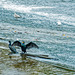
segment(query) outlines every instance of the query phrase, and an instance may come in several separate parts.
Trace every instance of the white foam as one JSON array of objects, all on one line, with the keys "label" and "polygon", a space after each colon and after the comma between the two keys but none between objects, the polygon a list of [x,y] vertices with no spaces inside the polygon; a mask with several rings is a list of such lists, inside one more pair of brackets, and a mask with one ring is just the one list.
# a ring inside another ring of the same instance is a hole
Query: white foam
[{"label": "white foam", "polygon": [[43,9],[48,8],[46,9],[50,8],[48,9],[53,8],[54,8],[56,7],[44,6],[33,6],[30,8],[35,9],[41,9],[45,8]]},{"label": "white foam", "polygon": [[63,21],[63,23],[68,24],[74,26],[75,26],[75,23],[73,22],[74,23],[70,22]]},{"label": "white foam", "polygon": [[5,49],[9,49],[9,48],[1,46],[0,47],[0,48]]},{"label": "white foam", "polygon": [[50,15],[48,13],[40,12],[34,12],[34,13],[39,15],[48,17]]},{"label": "white foam", "polygon": [[[3,8],[7,9],[8,10],[13,10],[19,12],[30,12],[31,8],[30,7],[26,7],[22,5],[14,5],[8,4],[10,5],[6,4],[2,6],[4,7]],[[10,8],[10,6],[11,6],[11,7]]]},{"label": "white foam", "polygon": [[34,9],[38,9],[49,8],[54,8],[54,7],[42,6],[31,6],[19,5],[13,4],[9,2],[10,3],[6,3],[2,4],[4,6],[2,7],[8,10],[14,10],[15,11],[24,13],[29,12]]}]

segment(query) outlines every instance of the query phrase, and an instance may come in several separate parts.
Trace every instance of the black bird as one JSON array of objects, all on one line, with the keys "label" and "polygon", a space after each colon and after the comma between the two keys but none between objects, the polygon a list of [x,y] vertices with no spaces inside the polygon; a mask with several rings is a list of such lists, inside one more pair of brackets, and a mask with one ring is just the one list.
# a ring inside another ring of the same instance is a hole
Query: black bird
[{"label": "black bird", "polygon": [[9,41],[9,48],[11,51],[11,53],[18,53],[15,48],[16,47],[12,46],[11,41]]},{"label": "black bird", "polygon": [[35,43],[31,42],[25,45],[23,41],[22,43],[18,41],[16,41],[11,45],[13,46],[17,46],[21,47],[21,50],[25,53],[27,48],[28,49],[29,49],[33,47],[38,48],[39,48]]}]

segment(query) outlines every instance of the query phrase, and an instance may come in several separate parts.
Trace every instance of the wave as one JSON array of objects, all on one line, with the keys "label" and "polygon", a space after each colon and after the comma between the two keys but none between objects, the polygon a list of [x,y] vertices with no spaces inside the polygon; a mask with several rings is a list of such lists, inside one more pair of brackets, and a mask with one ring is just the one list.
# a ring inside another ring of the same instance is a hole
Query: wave
[{"label": "wave", "polygon": [[[42,6],[32,6],[34,5],[30,6],[20,5],[13,4],[11,3],[7,4],[9,3],[6,3],[2,5],[3,7],[4,8],[8,10],[14,10],[12,11],[23,12],[21,13],[25,12],[23,13],[29,12],[34,9],[39,9],[50,8],[54,8],[54,7]],[[11,7],[10,8],[10,6],[11,6]]]},{"label": "wave", "polygon": [[[34,19],[35,18],[35,19],[41,19],[41,20],[49,20],[57,23],[58,22],[58,19],[62,23],[68,24],[73,26],[75,26],[75,18],[67,15],[63,15],[63,14],[56,14],[56,13],[55,14],[50,12],[42,11],[41,13],[40,9],[49,9],[49,10],[55,8],[55,9],[58,9],[57,7],[50,7],[50,6],[34,6],[34,5],[31,5],[31,6],[25,6],[25,5],[17,5],[17,4],[14,4],[12,2],[9,2],[9,1],[8,2],[5,2],[5,0],[3,0],[0,2],[0,4],[4,9],[11,10],[15,12],[28,13],[36,16],[30,17],[30,20],[31,18]],[[36,10],[38,10],[39,9],[39,12],[37,11]],[[23,15],[23,17],[26,17]],[[38,14],[40,17],[38,17]],[[35,10],[35,11],[34,10]],[[44,17],[43,17],[44,16]]]},{"label": "wave", "polygon": [[[5,36],[0,39],[9,40],[11,38],[11,40],[12,40],[16,38],[16,41],[18,39],[18,40],[25,40],[25,41],[28,41],[31,40],[31,41],[38,41],[38,42],[49,43],[51,42],[51,43],[58,43],[58,44],[61,44],[62,43],[62,44],[65,44],[66,43],[66,44],[75,44],[75,42],[74,41],[72,41],[72,39],[75,39],[74,33],[66,32],[64,31],[63,33],[62,31],[50,30],[50,29],[41,29],[41,28],[40,29],[35,28],[35,31],[34,28],[30,28],[28,27],[28,28],[22,27],[22,26],[16,26],[14,25],[14,26],[8,23],[0,23],[1,27],[0,29],[2,29],[2,32],[1,33],[2,33],[2,36],[3,34],[6,34],[6,37]],[[30,35],[30,37],[29,38],[21,38],[20,34],[23,34],[24,35],[26,34],[26,35]],[[12,33],[12,35],[15,34],[15,31],[16,31],[16,34],[18,34],[17,38],[15,36],[12,39],[11,36],[8,33],[11,30],[10,34]],[[6,38],[8,34],[9,35],[9,38]],[[32,37],[31,34],[35,37]],[[9,29],[6,31],[6,29]],[[6,26],[6,28],[5,27]],[[1,35],[0,36],[1,37]],[[49,37],[51,37],[49,38]],[[55,38],[56,37],[56,39]],[[5,31],[6,31],[6,32]],[[34,33],[35,32],[35,33]],[[45,37],[44,36],[45,36]],[[44,37],[44,38],[43,37]],[[70,39],[70,40],[69,39]],[[69,41],[68,41],[69,40]]]},{"label": "wave", "polygon": [[[32,58],[43,62],[45,62],[59,68],[70,71],[75,71],[75,66],[71,64],[70,64],[67,62],[63,63],[65,62],[58,60],[50,60],[46,59],[45,61],[45,59],[37,58]],[[51,57],[53,57],[52,55]]]},{"label": "wave", "polygon": [[[21,6],[17,5],[11,5],[12,4],[8,5],[6,4],[7,5],[3,5],[3,9],[4,8],[8,10],[13,10],[19,12],[26,12],[24,13],[29,12],[30,12],[31,9],[32,8],[23,6],[19,5]],[[10,5],[12,6],[10,8]]]}]

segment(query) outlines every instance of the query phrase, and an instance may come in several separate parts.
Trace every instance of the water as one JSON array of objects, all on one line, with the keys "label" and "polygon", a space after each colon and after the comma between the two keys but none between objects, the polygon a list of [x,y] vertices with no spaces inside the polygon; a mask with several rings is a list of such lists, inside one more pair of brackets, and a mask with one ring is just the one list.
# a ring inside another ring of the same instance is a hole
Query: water
[{"label": "water", "polygon": [[[51,63],[55,65],[61,66],[69,69],[73,69],[75,70],[75,37],[75,1],[73,0],[35,0],[21,0],[15,1],[17,0],[0,0],[0,38],[4,38],[0,40],[1,42],[8,43],[8,40],[11,40],[12,42],[16,40],[20,40],[20,41],[24,40],[26,43],[26,44],[30,42],[31,41],[35,42],[39,47],[39,51],[38,49],[33,49],[27,50],[27,52],[32,53],[43,54],[47,54],[51,57],[53,57],[58,59],[60,60],[48,60],[38,59],[39,61],[43,61],[47,63]],[[20,14],[21,18],[14,18],[14,13]]]}]

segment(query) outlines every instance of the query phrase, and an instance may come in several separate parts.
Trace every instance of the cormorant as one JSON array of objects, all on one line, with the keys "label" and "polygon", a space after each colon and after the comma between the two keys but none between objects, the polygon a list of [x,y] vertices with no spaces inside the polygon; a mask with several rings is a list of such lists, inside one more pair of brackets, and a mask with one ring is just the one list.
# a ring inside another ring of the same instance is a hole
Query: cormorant
[{"label": "cormorant", "polygon": [[11,41],[9,41],[9,48],[11,51],[11,53],[18,53],[15,48],[16,47],[12,46]]},{"label": "cormorant", "polygon": [[27,48],[28,49],[29,49],[33,47],[35,48],[39,48],[35,43],[31,42],[25,45],[23,41],[22,43],[18,41],[16,41],[11,45],[13,46],[17,46],[21,47],[21,50],[25,53]]}]

